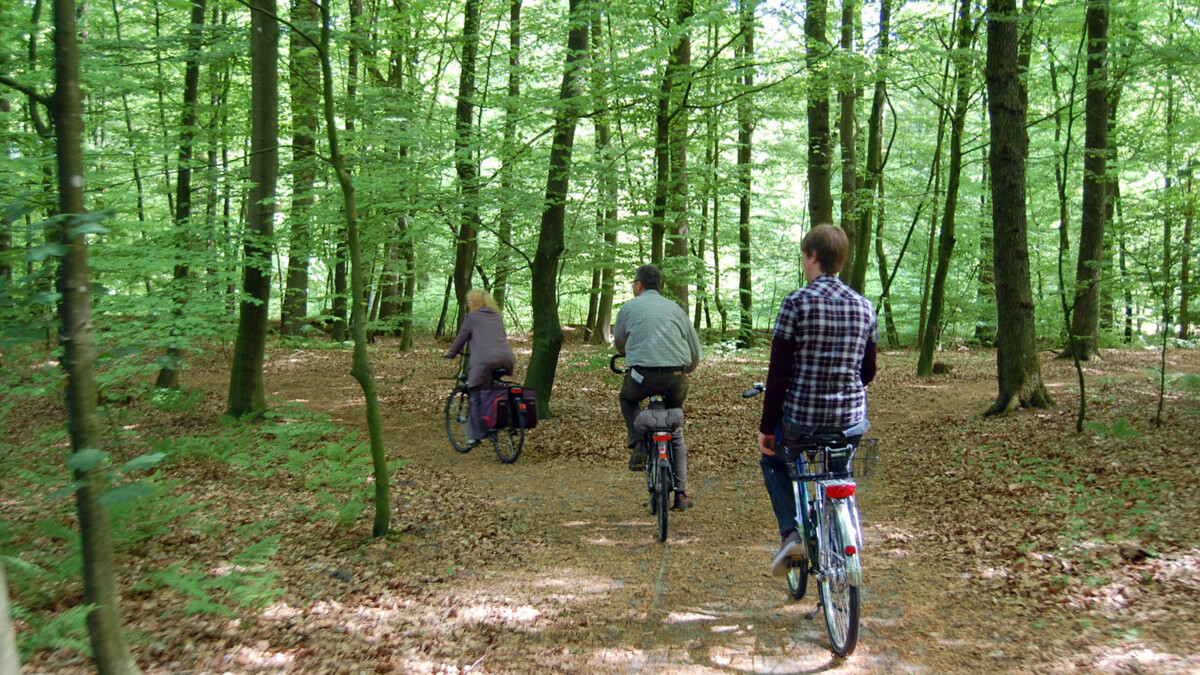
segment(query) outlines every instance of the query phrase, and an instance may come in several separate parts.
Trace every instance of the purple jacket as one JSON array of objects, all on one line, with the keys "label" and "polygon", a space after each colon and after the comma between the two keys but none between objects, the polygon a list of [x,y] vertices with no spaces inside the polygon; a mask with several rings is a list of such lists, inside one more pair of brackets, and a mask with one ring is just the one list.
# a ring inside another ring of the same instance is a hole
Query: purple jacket
[{"label": "purple jacket", "polygon": [[448,358],[458,354],[465,345],[469,347],[468,387],[473,387],[491,383],[491,371],[497,368],[514,368],[515,356],[507,341],[502,316],[494,310],[486,306],[467,313],[455,341],[446,354]]}]

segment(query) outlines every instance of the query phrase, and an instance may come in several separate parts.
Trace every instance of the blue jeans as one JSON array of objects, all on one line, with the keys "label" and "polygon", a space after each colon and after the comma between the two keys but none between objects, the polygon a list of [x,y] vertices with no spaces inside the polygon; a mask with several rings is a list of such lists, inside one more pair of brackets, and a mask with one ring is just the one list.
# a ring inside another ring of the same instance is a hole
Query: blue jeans
[{"label": "blue jeans", "polygon": [[[760,455],[760,465],[764,479],[764,483],[777,520],[781,537],[791,531],[799,528],[795,498],[787,467],[783,457],[783,447],[777,440],[775,447],[776,456]],[[784,416],[783,425],[783,443],[791,443],[802,439],[815,431],[814,427],[797,423]],[[865,419],[862,423],[843,430],[855,434],[847,436],[847,440],[853,444],[858,444],[869,425]]]}]

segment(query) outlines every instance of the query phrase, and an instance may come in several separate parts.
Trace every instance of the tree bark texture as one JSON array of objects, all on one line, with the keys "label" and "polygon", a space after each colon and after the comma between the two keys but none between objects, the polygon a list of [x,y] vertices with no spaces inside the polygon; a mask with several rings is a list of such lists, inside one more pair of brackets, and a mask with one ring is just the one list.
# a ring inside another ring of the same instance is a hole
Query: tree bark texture
[{"label": "tree bark texture", "polygon": [[962,143],[970,93],[972,88],[972,71],[969,53],[974,39],[974,28],[970,14],[972,0],[961,0],[957,21],[955,65],[956,99],[954,111],[951,117],[950,163],[947,178],[947,189],[938,244],[937,262],[932,285],[929,316],[920,349],[917,370],[919,376],[931,376],[935,348],[940,338],[945,300],[945,288],[955,242],[956,215],[962,169]]},{"label": "tree bark texture", "polygon": [[[175,243],[177,260],[174,269],[170,295],[175,308],[172,313],[175,320],[181,319],[184,305],[190,295],[190,258],[198,248],[196,242],[200,228],[193,227],[191,222],[192,202],[192,163],[196,133],[196,106],[199,94],[199,57],[206,10],[206,0],[194,0],[187,35],[188,54],[185,60],[185,79],[180,126],[179,162],[176,174],[175,224],[177,235]],[[165,365],[159,370],[155,385],[160,388],[177,388],[181,382],[179,372],[183,356],[183,347],[173,339],[168,344]],[[181,331],[176,325],[170,328],[171,337],[178,339]]]},{"label": "tree bark texture", "polygon": [[373,370],[367,352],[366,315],[362,250],[358,228],[356,195],[353,181],[340,148],[335,119],[332,68],[330,49],[330,0],[321,0],[321,60],[323,87],[323,108],[331,162],[342,192],[350,263],[352,296],[351,309],[351,327],[354,345],[351,374],[360,386],[364,394],[373,468],[375,491],[375,512],[373,536],[382,536],[389,531],[390,504],[389,491],[390,481],[383,440],[381,414]]},{"label": "tree bark texture", "polygon": [[842,0],[841,49],[844,58],[842,62],[847,65],[842,69],[838,93],[839,109],[839,138],[841,153],[842,186],[841,191],[841,226],[848,239],[848,256],[839,276],[849,284],[856,274],[855,263],[857,259],[856,250],[859,238],[858,227],[859,223],[857,206],[858,194],[857,120],[856,113],[857,95],[854,69],[851,65],[854,48],[854,30],[857,19],[858,0]]},{"label": "tree bark texture", "polygon": [[669,131],[670,135],[670,212],[672,216],[670,231],[672,261],[665,276],[675,301],[684,309],[685,315],[689,310],[689,284],[692,276],[689,254],[689,180],[687,156],[689,129],[688,101],[691,84],[691,41],[687,26],[693,14],[692,0],[677,0],[676,24],[680,32],[677,42],[672,50],[668,69],[673,72],[671,79],[673,84]]},{"label": "tree bark texture", "polygon": [[[308,301],[309,261],[312,253],[311,210],[314,204],[313,192],[316,174],[316,136],[318,124],[318,93],[316,86],[320,76],[319,58],[307,39],[296,31],[291,31],[289,44],[291,65],[289,83],[293,116],[292,207],[288,215],[289,229],[287,281],[281,305],[281,331],[283,335],[300,336],[306,325]],[[292,0],[292,20],[302,29],[311,32],[316,30],[320,14],[319,7],[310,0]]]},{"label": "tree bark texture", "polygon": [[[513,174],[519,147],[517,136],[518,110],[517,102],[520,95],[520,82],[521,43],[520,19],[522,0],[510,0],[508,33],[509,37],[507,96],[504,103],[503,142],[504,149],[500,177],[501,190],[504,195],[511,195],[515,189]],[[493,296],[502,313],[507,294],[509,249],[512,243],[513,207],[509,199],[504,199],[500,205],[498,231],[498,244],[493,289]]]},{"label": "tree bark texture", "polygon": [[741,46],[741,88],[743,96],[738,103],[738,122],[737,165],[739,181],[738,253],[739,257],[738,278],[738,288],[740,312],[737,348],[748,349],[753,343],[753,293],[751,231],[752,179],[752,149],[754,125],[752,103],[749,94],[754,85],[755,52],[754,35],[756,0],[741,0],[741,23],[743,39]]},{"label": "tree bark texture", "polygon": [[477,249],[478,233],[481,224],[479,212],[479,168],[475,159],[476,155],[474,127],[476,60],[479,39],[480,11],[480,0],[466,0],[464,11],[463,37],[460,58],[459,87],[455,120],[455,161],[461,206],[454,267],[455,296],[457,304],[457,319],[455,325],[459,325],[465,313],[466,294],[471,287],[471,279]]},{"label": "tree bark texture", "polygon": [[994,245],[1006,254],[995,257],[995,271],[998,324],[997,351],[998,397],[987,413],[998,414],[1020,407],[1047,407],[1053,403],[1042,381],[1036,346],[1027,234],[1025,167],[1028,150],[1026,126],[1026,98],[1018,56],[1020,28],[1015,0],[987,0],[987,18],[988,38],[986,72],[990,125]]},{"label": "tree bark texture", "polygon": [[[60,331],[59,339],[63,349],[62,363],[66,376],[66,400],[73,455],[101,449],[102,435],[99,426],[95,369],[96,352],[93,323],[86,234],[81,232],[85,210],[84,167],[82,142],[84,129],[79,50],[75,0],[54,0],[55,88],[52,111],[54,121],[59,200],[58,240],[67,250],[59,262],[58,279]],[[94,662],[100,675],[127,675],[140,672],[129,652],[122,628],[111,529],[107,509],[98,501],[108,486],[102,463],[91,468],[75,470],[75,479],[83,485],[75,492],[82,540],[84,603],[89,606],[87,621]]]},{"label": "tree bark texture", "polygon": [[1087,34],[1087,81],[1086,88],[1082,225],[1077,262],[1070,345],[1079,360],[1087,360],[1097,352],[1104,234],[1106,215],[1108,100],[1107,54],[1108,0],[1090,0],[1086,12]]},{"label": "tree bark texture", "polygon": [[883,144],[884,122],[884,109],[887,104],[887,73],[890,62],[890,22],[891,0],[881,0],[879,19],[879,41],[877,70],[868,125],[867,157],[866,168],[861,194],[863,202],[858,205],[859,219],[858,236],[862,243],[854,248],[854,273],[849,282],[850,286],[861,293],[865,293],[866,275],[871,249],[870,244],[872,236],[874,209],[877,189],[884,167]]},{"label": "tree bark texture", "polygon": [[253,0],[251,16],[251,128],[250,187],[248,191],[243,266],[243,297],[239,304],[239,324],[231,368],[231,377],[226,413],[235,418],[260,415],[266,411],[262,366],[264,358],[270,293],[271,247],[278,162],[278,31],[275,0]]},{"label": "tree bark texture", "polygon": [[807,11],[805,21],[806,47],[806,61],[809,79],[807,111],[808,139],[808,187],[810,227],[833,222],[833,203],[831,189],[832,158],[829,119],[827,60],[831,50],[826,34],[827,0],[807,0]]},{"label": "tree bark texture", "polygon": [[561,106],[555,116],[555,129],[552,142],[545,200],[538,243],[531,271],[532,283],[533,345],[525,385],[536,390],[538,407],[547,417],[552,415],[549,404],[563,337],[557,305],[557,277],[558,263],[564,247],[565,208],[570,176],[574,136],[579,117],[584,83],[584,68],[588,47],[588,18],[583,8],[587,6],[584,0],[569,0],[569,32],[563,79],[560,91]]}]

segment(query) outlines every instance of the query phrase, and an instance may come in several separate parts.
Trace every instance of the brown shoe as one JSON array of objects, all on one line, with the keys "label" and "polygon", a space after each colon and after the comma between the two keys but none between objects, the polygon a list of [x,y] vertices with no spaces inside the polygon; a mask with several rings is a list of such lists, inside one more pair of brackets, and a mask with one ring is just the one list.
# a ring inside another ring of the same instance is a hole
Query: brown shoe
[{"label": "brown shoe", "polygon": [[693,508],[695,502],[684,492],[678,490],[675,494],[674,504],[672,510],[677,511],[683,511]]}]

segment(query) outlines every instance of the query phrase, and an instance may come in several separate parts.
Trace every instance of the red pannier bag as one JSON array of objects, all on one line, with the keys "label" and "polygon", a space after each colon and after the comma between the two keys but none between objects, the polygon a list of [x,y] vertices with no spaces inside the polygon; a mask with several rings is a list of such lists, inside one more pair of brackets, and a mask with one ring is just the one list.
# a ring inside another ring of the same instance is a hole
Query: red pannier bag
[{"label": "red pannier bag", "polygon": [[519,386],[486,386],[481,388],[481,396],[482,408],[480,417],[485,427],[489,429],[507,428],[509,424],[509,388],[519,390],[524,408],[524,429],[531,429],[536,427],[538,421],[536,399],[536,392],[532,389]]}]

